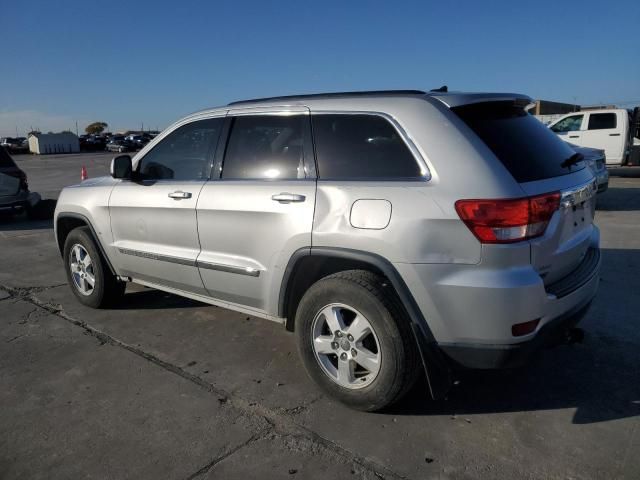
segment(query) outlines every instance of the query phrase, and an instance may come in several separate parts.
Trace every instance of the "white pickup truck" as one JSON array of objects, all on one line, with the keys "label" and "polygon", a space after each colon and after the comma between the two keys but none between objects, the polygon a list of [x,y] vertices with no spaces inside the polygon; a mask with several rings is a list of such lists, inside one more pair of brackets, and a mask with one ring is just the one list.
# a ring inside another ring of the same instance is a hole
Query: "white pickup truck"
[{"label": "white pickup truck", "polygon": [[565,141],[579,146],[602,149],[606,152],[606,165],[624,165],[633,143],[633,137],[630,131],[630,124],[629,113],[624,109],[604,109],[602,110],[581,111],[564,115],[550,124],[549,128]]}]

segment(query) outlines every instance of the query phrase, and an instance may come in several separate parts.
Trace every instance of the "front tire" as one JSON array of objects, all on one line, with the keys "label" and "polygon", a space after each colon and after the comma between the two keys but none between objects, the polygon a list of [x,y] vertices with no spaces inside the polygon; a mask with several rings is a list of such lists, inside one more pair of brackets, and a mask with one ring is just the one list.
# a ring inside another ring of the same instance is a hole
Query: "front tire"
[{"label": "front tire", "polygon": [[395,292],[384,278],[369,271],[351,270],[334,274],[324,278],[312,285],[302,298],[296,313],[295,328],[299,351],[307,372],[328,394],[355,409],[366,411],[380,410],[400,400],[412,387],[420,374],[419,355],[406,315]]},{"label": "front tire", "polygon": [[121,298],[127,285],[119,280],[113,275],[100,252],[88,227],[78,227],[71,231],[66,238],[64,246],[64,261],[68,282],[77,299],[83,304],[93,308],[102,308],[115,304],[117,300]]}]

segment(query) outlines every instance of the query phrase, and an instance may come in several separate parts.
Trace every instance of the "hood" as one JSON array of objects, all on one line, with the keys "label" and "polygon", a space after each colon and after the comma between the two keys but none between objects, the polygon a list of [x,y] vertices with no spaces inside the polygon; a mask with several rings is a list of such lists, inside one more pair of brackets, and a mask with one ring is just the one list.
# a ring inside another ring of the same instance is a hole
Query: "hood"
[{"label": "hood", "polygon": [[71,188],[76,188],[89,187],[101,185],[107,185],[115,183],[117,181],[110,176],[104,176],[100,177],[89,178],[77,184],[69,186]]}]

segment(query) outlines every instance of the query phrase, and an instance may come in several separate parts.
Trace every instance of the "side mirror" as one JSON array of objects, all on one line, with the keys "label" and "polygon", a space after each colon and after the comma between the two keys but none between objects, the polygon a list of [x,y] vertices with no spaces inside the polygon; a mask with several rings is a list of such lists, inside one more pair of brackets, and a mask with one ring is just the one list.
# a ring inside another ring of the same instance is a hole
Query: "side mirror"
[{"label": "side mirror", "polygon": [[112,177],[118,179],[132,179],[132,158],[128,155],[121,155],[112,159],[110,168],[110,172]]}]

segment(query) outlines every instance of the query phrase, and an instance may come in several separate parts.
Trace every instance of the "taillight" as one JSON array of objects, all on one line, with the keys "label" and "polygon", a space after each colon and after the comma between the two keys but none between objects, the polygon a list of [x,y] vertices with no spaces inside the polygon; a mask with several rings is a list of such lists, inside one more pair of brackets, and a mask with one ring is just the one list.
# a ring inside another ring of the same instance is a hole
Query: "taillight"
[{"label": "taillight", "polygon": [[481,243],[512,243],[537,237],[543,235],[554,212],[558,209],[561,197],[559,192],[545,194],[526,198],[515,199],[481,200],[460,200],[455,203],[457,213]]}]

